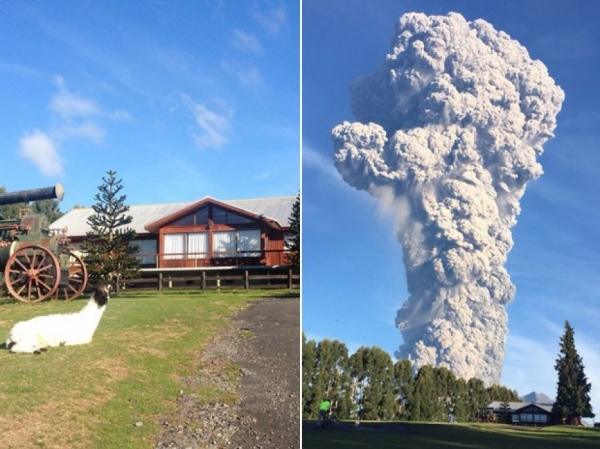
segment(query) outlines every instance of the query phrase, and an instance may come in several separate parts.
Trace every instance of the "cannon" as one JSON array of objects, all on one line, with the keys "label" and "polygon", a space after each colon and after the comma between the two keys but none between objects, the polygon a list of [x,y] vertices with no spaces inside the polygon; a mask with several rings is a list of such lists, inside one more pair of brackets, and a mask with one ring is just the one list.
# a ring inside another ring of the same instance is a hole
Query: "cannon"
[{"label": "cannon", "polygon": [[[45,215],[33,213],[31,208],[25,208],[18,218],[6,219],[0,215],[0,286],[5,286],[11,296],[23,302],[38,302],[50,298],[71,300],[82,294],[87,284],[87,270],[81,256],[74,249],[65,233],[49,229],[48,219]],[[63,200],[64,190],[60,183],[52,187],[5,193],[0,193],[0,205],[16,204],[51,199]]]}]

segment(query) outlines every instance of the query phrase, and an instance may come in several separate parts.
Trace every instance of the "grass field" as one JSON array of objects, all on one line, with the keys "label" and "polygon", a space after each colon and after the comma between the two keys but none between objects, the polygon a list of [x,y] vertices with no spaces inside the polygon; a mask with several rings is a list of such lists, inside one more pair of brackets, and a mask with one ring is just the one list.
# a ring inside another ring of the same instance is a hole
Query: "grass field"
[{"label": "grass field", "polygon": [[[112,298],[91,344],[80,346],[52,348],[40,355],[13,354],[0,349],[0,448],[151,448],[153,436],[160,432],[158,417],[173,410],[180,390],[192,392],[180,382],[181,377],[192,373],[197,368],[199,350],[224,327],[233,313],[248,303],[263,297],[290,292],[256,291],[244,292],[136,293],[123,293]],[[4,338],[16,321],[43,314],[75,312],[82,308],[87,300],[61,301],[36,304],[8,303],[0,304],[0,340],[4,348]],[[205,401],[235,401],[235,397],[213,388],[197,389],[196,393]],[[235,379],[240,368],[226,366],[222,369]]]},{"label": "grass field", "polygon": [[600,430],[589,428],[578,428],[562,426],[555,426],[542,428],[522,427],[494,424],[438,424],[401,422],[389,423],[361,423],[357,428],[351,423],[342,423],[339,428],[323,430],[316,429],[316,421],[303,421],[302,442],[303,447],[313,449],[371,448],[384,449],[390,448],[430,449],[445,448],[462,449],[563,449],[596,448],[600,447]]}]

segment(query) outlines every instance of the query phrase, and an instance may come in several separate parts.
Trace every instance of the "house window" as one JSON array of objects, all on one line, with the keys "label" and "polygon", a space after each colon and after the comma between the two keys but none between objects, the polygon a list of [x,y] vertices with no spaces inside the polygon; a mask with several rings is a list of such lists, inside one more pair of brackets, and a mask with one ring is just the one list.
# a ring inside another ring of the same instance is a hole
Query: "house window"
[{"label": "house window", "polygon": [[191,233],[187,234],[187,251],[189,259],[200,259],[207,258],[208,244],[208,239],[207,233],[203,232],[204,233]]},{"label": "house window", "polygon": [[165,234],[165,251],[164,249],[165,259],[181,259],[185,258],[190,259],[201,259],[207,257],[208,243],[207,233],[202,232],[200,233],[181,233]]},{"label": "house window", "polygon": [[142,264],[155,264],[156,262],[157,244],[157,240],[138,240],[133,243],[139,244],[139,252],[142,256],[141,261]]},{"label": "house window", "polygon": [[261,234],[260,230],[241,230],[237,232],[238,240],[238,245],[237,250],[241,253],[240,256],[245,257],[260,257],[261,243],[260,238]]},{"label": "house window", "polygon": [[183,259],[184,248],[185,242],[185,234],[166,234],[164,239],[165,245],[164,254],[166,259]]},{"label": "house window", "polygon": [[229,225],[254,223],[254,221],[248,218],[227,210],[215,207],[213,209],[213,222],[216,224],[222,224]]},{"label": "house window", "polygon": [[213,247],[214,257],[259,257],[261,249],[260,230],[239,230],[237,231],[231,231],[215,232],[213,235]]}]

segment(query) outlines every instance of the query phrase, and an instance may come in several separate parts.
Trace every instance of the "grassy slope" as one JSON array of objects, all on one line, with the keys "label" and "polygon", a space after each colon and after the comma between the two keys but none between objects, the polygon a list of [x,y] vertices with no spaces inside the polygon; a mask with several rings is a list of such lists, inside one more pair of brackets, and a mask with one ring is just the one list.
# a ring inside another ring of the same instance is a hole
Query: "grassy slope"
[{"label": "grassy slope", "polygon": [[371,425],[362,425],[357,428],[348,427],[326,430],[316,430],[314,422],[304,422],[302,446],[313,449],[371,448],[386,449],[416,448],[423,449],[445,448],[486,449],[554,449],[595,448],[600,447],[600,430],[589,428],[575,428],[556,426],[543,428],[519,427],[491,424],[457,424],[395,423]]},{"label": "grassy slope", "polygon": [[[250,301],[266,296],[274,296],[277,292],[250,291],[246,292],[172,293],[155,294],[151,293],[123,294],[111,300],[91,345],[51,348],[43,355],[17,355],[0,350],[0,372],[3,378],[0,393],[0,448],[53,447],[102,448],[150,448],[152,439],[160,430],[158,419],[161,414],[173,410],[179,390],[185,389],[179,381],[180,377],[193,372],[198,363],[198,351],[224,326],[231,315]],[[0,306],[0,339],[4,339],[10,328],[16,321],[43,314],[73,312],[83,308],[84,300],[71,302],[47,302],[39,304],[4,304]],[[196,391],[205,401],[234,399],[217,390],[205,389]],[[143,422],[143,427],[133,426],[137,422]],[[235,367],[223,367],[235,373]]]}]

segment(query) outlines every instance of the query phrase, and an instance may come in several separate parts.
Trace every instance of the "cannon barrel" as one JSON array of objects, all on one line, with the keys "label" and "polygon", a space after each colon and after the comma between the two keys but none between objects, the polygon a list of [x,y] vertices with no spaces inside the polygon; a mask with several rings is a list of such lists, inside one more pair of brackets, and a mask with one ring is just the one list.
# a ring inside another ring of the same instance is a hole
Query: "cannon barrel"
[{"label": "cannon barrel", "polygon": [[32,201],[37,201],[51,199],[57,199],[58,201],[62,201],[64,194],[64,188],[59,182],[55,186],[43,188],[18,191],[14,192],[0,193],[0,205],[5,205],[21,203],[26,203]]}]

